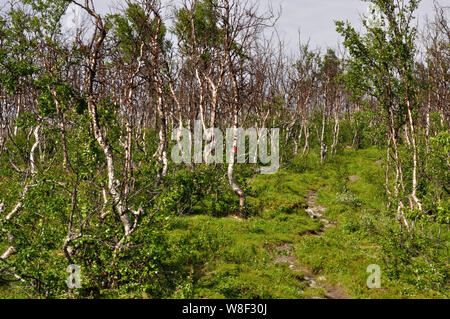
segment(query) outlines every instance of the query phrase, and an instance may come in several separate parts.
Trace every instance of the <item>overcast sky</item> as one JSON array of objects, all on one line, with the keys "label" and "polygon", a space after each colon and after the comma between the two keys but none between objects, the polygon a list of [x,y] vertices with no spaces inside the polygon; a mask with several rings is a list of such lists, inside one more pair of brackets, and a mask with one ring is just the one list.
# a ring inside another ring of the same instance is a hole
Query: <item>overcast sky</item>
[{"label": "overcast sky", "polygon": [[[367,13],[367,3],[357,0],[272,0],[271,3],[282,6],[282,14],[278,26],[279,31],[290,44],[290,48],[295,48],[298,42],[298,30],[300,30],[302,41],[310,40],[312,47],[336,47],[341,40],[336,30],[334,20],[349,20],[355,26],[361,27],[360,19],[361,15]],[[434,8],[432,0],[423,0],[418,13],[418,18],[419,22],[423,23],[427,14],[430,18],[433,16]],[[442,0],[437,3],[444,4]]]},{"label": "overcast sky", "polygon": [[[278,22],[277,27],[279,34],[285,41],[287,47],[292,50],[296,50],[298,43],[298,36],[300,31],[302,42],[309,40],[312,47],[336,47],[340,39],[335,29],[334,20],[348,20],[357,27],[361,25],[360,20],[361,14],[367,13],[367,3],[357,0],[255,0],[261,3],[259,4],[262,11],[270,2],[275,9],[281,6],[282,14]],[[426,16],[433,17],[433,0],[422,0],[418,14],[419,22],[423,24]],[[108,7],[116,5],[124,2],[124,0],[95,0],[96,9],[103,12],[109,12]],[[176,3],[178,0],[161,0],[165,3]],[[437,0],[441,4],[448,3],[448,0]],[[8,0],[0,0],[0,4],[4,3]]]}]

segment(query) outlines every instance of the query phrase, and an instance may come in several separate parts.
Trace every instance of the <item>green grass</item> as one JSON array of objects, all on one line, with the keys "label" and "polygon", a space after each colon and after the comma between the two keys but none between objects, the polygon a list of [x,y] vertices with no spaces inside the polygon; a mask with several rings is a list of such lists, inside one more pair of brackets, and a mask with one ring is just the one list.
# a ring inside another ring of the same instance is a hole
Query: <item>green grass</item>
[{"label": "green grass", "polygon": [[[0,299],[21,299],[28,298],[28,297],[24,292],[21,286],[7,281],[5,281],[0,275]],[[9,246],[5,243],[1,243],[0,241],[0,252],[4,253],[8,247]]]},{"label": "green grass", "polygon": [[[320,248],[319,246],[307,245],[308,241],[318,240],[306,234],[322,229],[321,223],[309,218],[305,211],[307,194],[311,190],[319,191],[318,204],[326,204],[335,198],[334,189],[340,186],[338,179],[349,173],[334,170],[336,164],[330,164],[324,169],[318,165],[318,159],[311,155],[306,164],[301,158],[291,166],[295,167],[302,166],[299,173],[292,170],[284,170],[274,175],[260,175],[251,182],[253,196],[248,200],[250,204],[260,208],[260,214],[243,221],[233,218],[217,218],[205,216],[184,217],[172,226],[170,233],[170,242],[174,250],[189,245],[192,249],[191,254],[192,260],[181,260],[174,257],[173,263],[184,263],[192,275],[190,285],[179,289],[174,297],[213,298],[303,298],[323,296],[322,289],[309,288],[301,272],[289,269],[288,264],[277,263],[276,259],[281,253],[276,249],[286,243],[292,244],[299,258],[294,262],[300,265],[314,266],[313,270],[320,272],[320,265],[326,262],[327,252],[319,256],[317,252],[310,258],[303,258],[302,253]],[[334,252],[339,256],[342,244],[334,243]],[[356,170],[367,163],[360,163],[352,168]],[[346,257],[342,256],[342,261],[346,262]],[[356,269],[346,269],[351,273]],[[353,163],[352,159],[348,159],[349,163]],[[369,154],[359,154],[363,157]],[[345,243],[351,247],[351,242]]]},{"label": "green grass", "polygon": [[[301,209],[293,209],[293,211],[282,213],[265,212],[260,216],[242,220],[235,218],[215,218],[204,216],[185,217],[173,225],[170,232],[169,241],[173,251],[180,251],[179,255],[172,256],[172,264],[186,264],[185,271],[189,271],[192,277],[192,284],[187,287],[180,287],[173,297],[180,298],[186,297],[201,298],[301,298],[306,283],[302,280],[302,274],[291,271],[286,264],[276,262],[276,257],[281,253],[276,249],[286,243],[298,243],[303,234],[310,230],[316,230],[320,229],[320,224],[308,218]],[[180,249],[190,247],[188,254]]]},{"label": "green grass", "polygon": [[[448,298],[448,280],[444,287],[434,284],[449,276],[444,264],[431,265],[416,255],[405,263],[402,248],[396,246],[395,236],[387,232],[395,227],[395,220],[385,210],[387,200],[385,195],[383,161],[385,153],[381,150],[373,148],[357,151],[346,149],[322,166],[314,153],[305,159],[297,158],[285,168],[275,175],[260,175],[251,180],[248,203],[257,213],[245,220],[232,216],[217,218],[208,212],[180,218],[170,225],[165,235],[166,255],[162,261],[164,273],[154,284],[158,288],[154,291],[127,293],[123,297],[200,298],[256,298],[293,299],[325,297],[326,289],[309,287],[304,275],[313,276],[328,286],[341,287],[350,298]],[[317,205],[327,207],[326,218],[336,223],[336,227],[329,229],[320,237],[310,235],[323,227],[320,221],[312,220],[306,213],[308,194],[312,191],[317,192]],[[368,289],[366,282],[369,275],[366,271],[371,263],[382,266],[382,289]],[[12,285],[0,284],[0,298],[23,298],[21,290]],[[449,232],[444,230],[441,241],[449,243]],[[289,259],[291,264],[280,262],[283,257]],[[295,270],[288,268],[294,264]],[[290,247],[289,251],[281,247]]]},{"label": "green grass", "polygon": [[[173,251],[190,244],[193,260],[185,260],[184,253],[173,257],[172,263],[185,263],[185,271],[190,273],[188,284],[178,288],[173,298],[299,298],[324,297],[324,291],[320,288],[309,288],[301,272],[292,271],[287,264],[275,262],[280,253],[277,248],[286,243],[293,244],[297,265],[306,267],[318,277],[325,277],[326,284],[342,287],[350,298],[421,298],[448,297],[442,290],[422,289],[414,284],[414,278],[410,280],[413,284],[390,278],[382,269],[382,289],[367,289],[367,267],[372,264],[383,264],[378,238],[370,231],[376,222],[391,221],[385,218],[383,211],[386,204],[383,166],[384,152],[374,148],[359,151],[346,150],[323,166],[318,163],[318,158],[312,155],[306,160],[298,158],[287,168],[277,174],[257,176],[251,183],[253,196],[249,200],[250,204],[259,208],[260,214],[246,220],[230,218],[216,218],[205,216],[184,217],[171,227],[169,239]],[[305,212],[307,193],[312,190],[318,193],[317,204],[327,207],[326,218],[336,222],[337,226],[329,230],[322,237],[308,236],[309,232],[321,229],[320,222],[311,220]]]},{"label": "green grass", "polygon": [[[384,171],[379,161],[383,158],[383,152],[376,149],[356,151],[347,150],[343,155],[338,156],[317,173],[327,186],[318,189],[318,199],[319,203],[328,207],[326,214],[329,218],[338,221],[338,226],[328,231],[321,238],[305,237],[296,248],[296,255],[302,263],[311,269],[317,274],[321,274],[329,278],[331,284],[340,284],[352,298],[449,298],[445,288],[439,291],[428,288],[421,289],[416,276],[410,275],[408,279],[409,283],[391,276],[383,271],[383,262],[379,243],[383,234],[377,234],[371,231],[375,228],[375,224],[392,223],[393,218],[389,219],[384,215],[383,210],[386,204],[386,197],[384,191]],[[372,264],[380,264],[382,285],[381,289],[367,289],[366,281],[368,276],[367,267]],[[357,180],[350,181],[347,176],[358,176]],[[348,196],[340,195],[344,190]]]}]

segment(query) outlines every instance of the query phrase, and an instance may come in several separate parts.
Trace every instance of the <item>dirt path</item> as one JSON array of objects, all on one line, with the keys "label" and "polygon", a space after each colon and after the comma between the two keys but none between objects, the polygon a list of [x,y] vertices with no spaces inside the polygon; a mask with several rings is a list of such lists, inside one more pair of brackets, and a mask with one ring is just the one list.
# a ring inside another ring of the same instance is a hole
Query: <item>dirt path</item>
[{"label": "dirt path", "polygon": [[[323,276],[316,276],[311,270],[304,267],[300,267],[294,252],[294,245],[290,243],[287,243],[278,247],[277,248],[278,257],[275,260],[276,263],[283,263],[288,264],[290,269],[295,272],[301,272],[304,274],[303,278],[311,288],[321,288],[325,290],[325,297],[328,299],[348,299],[349,297],[342,288],[326,284],[326,278]],[[309,233],[310,236],[315,236],[320,237],[329,229],[337,225],[323,217],[327,208],[316,204],[317,198],[317,191],[310,191],[307,196],[307,202],[308,206],[306,209],[306,213],[313,219],[317,219],[323,224],[323,228],[319,231]]]},{"label": "dirt path", "polygon": [[327,209],[326,207],[317,205],[316,203],[317,201],[317,192],[315,191],[309,191],[309,192],[307,196],[307,200],[308,208],[306,209],[306,213],[313,219],[318,219],[324,226],[322,229],[316,236],[321,236],[324,232],[333,227],[336,226],[334,223],[328,220],[324,217],[324,214]]}]

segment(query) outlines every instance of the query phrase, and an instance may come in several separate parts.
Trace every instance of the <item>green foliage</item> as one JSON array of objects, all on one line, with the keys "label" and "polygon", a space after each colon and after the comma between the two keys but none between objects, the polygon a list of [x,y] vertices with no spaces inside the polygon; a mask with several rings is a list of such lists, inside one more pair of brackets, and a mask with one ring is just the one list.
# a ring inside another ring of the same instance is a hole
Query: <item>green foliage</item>
[{"label": "green foliage", "polygon": [[129,63],[137,58],[140,54],[142,44],[146,45],[146,50],[154,50],[152,48],[155,37],[159,47],[167,49],[169,42],[165,42],[165,37],[168,29],[158,17],[151,18],[138,3],[129,3],[125,11],[122,15],[118,14],[108,16],[109,26],[113,31],[112,34],[112,39],[117,42],[120,52],[123,56],[124,63]]},{"label": "green foliage", "polygon": [[411,100],[414,96],[417,85],[413,78],[416,51],[415,44],[417,32],[411,21],[420,1],[412,0],[401,4],[391,0],[387,1],[381,0],[369,0],[373,7],[373,11],[369,17],[363,20],[363,24],[366,31],[364,35],[359,34],[349,23],[336,22],[337,30],[344,38],[344,45],[348,48],[352,59],[348,61],[350,71],[343,79],[355,99],[359,99],[367,92],[375,97],[379,105],[388,112],[393,111],[395,118],[395,128],[397,129],[405,123],[406,105],[406,96]]},{"label": "green foliage", "polygon": [[192,50],[190,49],[200,50],[203,54],[202,58],[207,59],[209,54],[208,50],[220,47],[222,39],[222,30],[220,30],[218,25],[219,23],[220,14],[216,1],[206,0],[202,1],[195,1],[194,6],[191,11],[186,8],[180,9],[176,12],[176,23],[173,31],[179,38],[184,40],[184,50]]},{"label": "green foliage", "polygon": [[36,30],[45,30],[51,32],[61,28],[61,18],[65,14],[70,3],[64,0],[22,0],[22,3],[29,5],[39,14],[34,16],[35,18],[32,25],[34,26]]},{"label": "green foliage", "polygon": [[[17,126],[0,150],[0,248],[3,253],[12,243],[17,251],[0,266],[0,297],[101,298],[302,298],[324,296],[324,288],[312,289],[302,270],[307,267],[316,275],[324,275],[329,284],[341,284],[350,296],[359,298],[448,297],[448,252],[450,212],[449,187],[450,133],[440,114],[431,113],[430,143],[426,146],[424,130],[418,129],[419,159],[423,165],[418,193],[425,210],[403,209],[412,230],[408,234],[398,221],[386,195],[384,153],[377,147],[386,145],[387,126],[381,125],[389,111],[394,111],[396,131],[405,123],[406,96],[416,102],[418,86],[414,79],[415,31],[410,20],[419,2],[412,0],[402,7],[395,1],[373,0],[375,19],[363,21],[367,33],[361,36],[349,24],[337,23],[352,57],[347,70],[331,49],[323,57],[302,47],[303,59],[294,65],[309,86],[318,78],[336,92],[344,82],[351,94],[351,101],[360,105],[360,111],[345,115],[341,122],[341,134],[337,151],[321,166],[317,146],[324,112],[315,104],[307,124],[311,131],[311,153],[292,157],[294,146],[292,135],[281,132],[281,153],[283,170],[273,175],[258,176],[258,165],[235,165],[235,179],[247,196],[246,211],[240,212],[238,199],[229,186],[226,165],[169,165],[169,175],[156,182],[160,165],[156,158],[159,142],[158,117],[156,127],[131,127],[131,150],[124,142],[129,132],[127,115],[136,116],[135,121],[149,121],[134,104],[126,111],[117,101],[123,92],[105,93],[95,80],[93,101],[103,141],[93,132],[92,109],[88,112],[87,97],[79,83],[72,83],[73,65],[87,61],[89,48],[77,42],[67,55],[62,44],[61,19],[70,2],[61,0],[21,0],[25,7],[13,7],[5,17],[0,17],[0,88],[10,97],[20,93],[33,101],[9,124]],[[99,54],[112,54],[99,63],[99,69],[115,63],[120,71],[128,72],[142,52],[143,69],[154,67],[160,56],[172,53],[166,27],[156,13],[131,2],[122,14],[107,16],[108,39]],[[183,59],[198,55],[205,67],[223,52],[225,35],[221,27],[221,10],[215,0],[193,1],[194,7],[177,10],[173,32],[179,37]],[[270,114],[270,126],[286,128],[286,97],[279,91],[262,100],[260,112]],[[383,289],[369,291],[366,286],[366,267],[378,263],[383,269]],[[81,266],[83,288],[72,290],[66,286],[68,264]],[[406,187],[410,189],[411,161],[408,145],[399,145]],[[238,43],[227,43],[241,64],[250,59]],[[115,168],[114,185],[124,200],[120,205],[112,194],[108,170]],[[330,145],[333,139],[332,120],[328,119],[325,128],[325,144]],[[323,218],[311,219],[305,209],[314,207],[323,212]],[[125,214],[136,227],[129,234],[122,223]],[[374,108],[366,99],[368,95],[374,96],[381,109]],[[170,98],[163,96],[165,105],[175,111]],[[260,120],[256,114],[249,114],[249,124]],[[16,209],[16,216],[11,220],[2,217]],[[291,130],[298,134],[303,127],[297,122]],[[165,66],[159,75],[163,81],[168,75]],[[414,119],[418,116],[418,103],[413,103]],[[12,272],[26,280],[16,283]],[[7,113],[16,111],[7,100]],[[155,52],[154,39],[161,52]],[[39,125],[38,139],[33,134]]]}]

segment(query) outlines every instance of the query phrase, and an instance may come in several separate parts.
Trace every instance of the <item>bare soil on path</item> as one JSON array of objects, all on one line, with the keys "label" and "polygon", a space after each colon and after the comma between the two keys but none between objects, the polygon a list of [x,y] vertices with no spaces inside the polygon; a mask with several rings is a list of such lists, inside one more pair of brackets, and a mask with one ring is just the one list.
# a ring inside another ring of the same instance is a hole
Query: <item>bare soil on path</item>
[{"label": "bare soil on path", "polygon": [[[294,272],[301,272],[303,275],[303,280],[306,281],[308,286],[312,288],[321,288],[325,290],[325,298],[330,299],[348,299],[349,297],[345,291],[341,287],[330,285],[326,283],[327,279],[323,276],[316,275],[309,269],[300,265],[301,263],[294,254],[294,245],[291,243],[286,243],[277,247],[277,256],[275,260],[276,263],[283,263],[288,264],[289,268]],[[320,231],[311,232],[305,235],[321,237],[328,229],[336,226],[336,224],[326,219],[324,215],[327,208],[323,206],[317,205],[317,191],[309,191],[307,195],[307,204],[308,206],[305,211],[310,217],[310,218],[319,220],[324,225]]]}]

